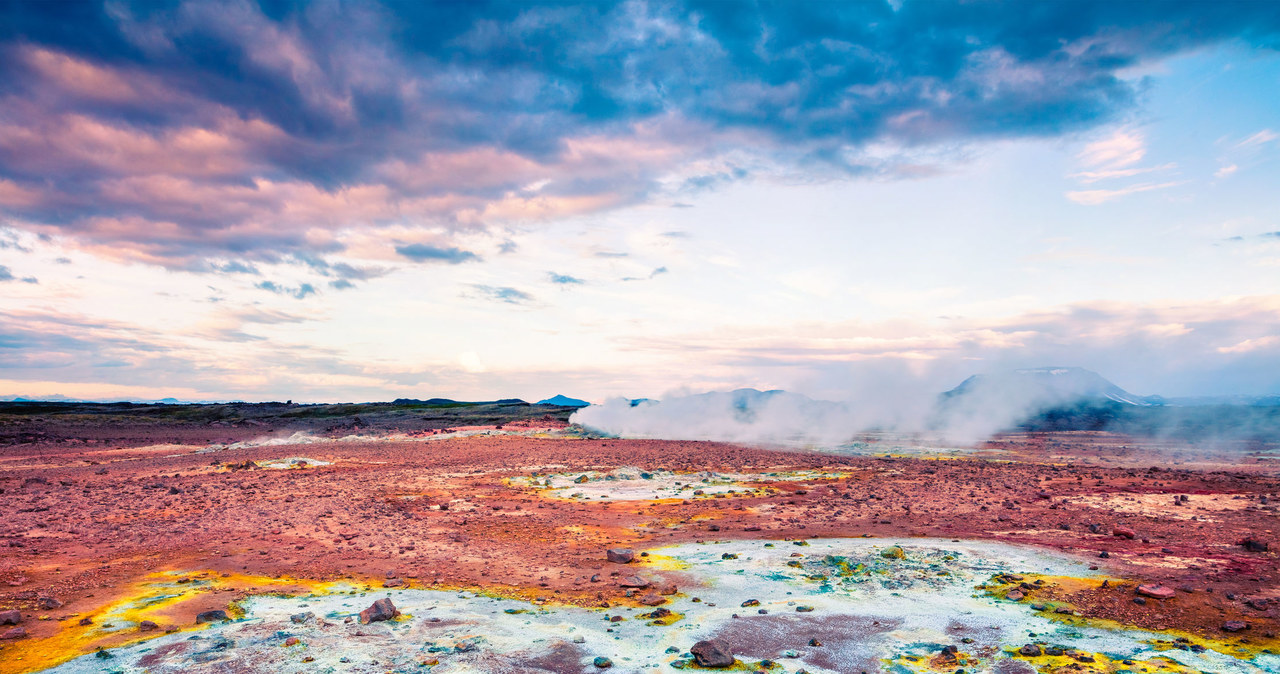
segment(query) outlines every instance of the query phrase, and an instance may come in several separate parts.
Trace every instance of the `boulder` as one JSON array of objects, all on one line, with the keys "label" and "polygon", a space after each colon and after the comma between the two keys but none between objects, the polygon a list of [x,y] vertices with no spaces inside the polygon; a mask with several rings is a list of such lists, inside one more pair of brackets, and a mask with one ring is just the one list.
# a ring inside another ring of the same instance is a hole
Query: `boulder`
[{"label": "boulder", "polygon": [[1117,526],[1113,530],[1113,536],[1120,537],[1130,540],[1135,539],[1137,535],[1134,530],[1126,527]]},{"label": "boulder", "polygon": [[651,583],[638,575],[630,575],[622,578],[618,581],[618,584],[623,587],[634,588],[647,588]]},{"label": "boulder", "polygon": [[0,611],[0,625],[18,625],[22,620],[21,613],[17,610],[7,610],[5,611]]},{"label": "boulder", "polygon": [[395,607],[390,598],[384,598],[375,601],[371,606],[360,612],[359,617],[362,624],[389,620],[401,614]]},{"label": "boulder", "polygon": [[634,551],[630,549],[616,548],[606,550],[607,561],[615,563],[624,564],[631,563],[635,557]]},{"label": "boulder", "polygon": [[718,640],[705,640],[695,643],[690,650],[699,666],[706,667],[728,667],[734,664],[735,659],[731,649],[725,641]]},{"label": "boulder", "polygon": [[196,623],[199,624],[211,622],[218,622],[227,620],[228,616],[225,610],[218,609],[220,610],[212,610],[199,613],[196,617]]},{"label": "boulder", "polygon": [[1142,596],[1164,600],[1172,598],[1176,595],[1176,591],[1172,588],[1156,584],[1142,584],[1135,589],[1136,593]]},{"label": "boulder", "polygon": [[138,630],[144,632],[149,632],[158,629],[158,625],[154,622],[149,620],[142,620],[138,625]]},{"label": "boulder", "polygon": [[651,592],[640,598],[639,602],[646,606],[660,606],[668,601],[662,596]]},{"label": "boulder", "polygon": [[1042,652],[1039,646],[1035,644],[1025,644],[1017,651],[1022,655],[1028,657],[1036,657],[1041,656]]},{"label": "boulder", "polygon": [[14,627],[0,633],[0,640],[14,640],[24,638],[28,635],[23,627]]},{"label": "boulder", "polygon": [[1239,632],[1248,629],[1249,625],[1243,621],[1233,620],[1231,621],[1227,621],[1222,625],[1221,630],[1228,632]]},{"label": "boulder", "polygon": [[63,602],[51,596],[40,596],[37,600],[37,607],[41,610],[53,610],[63,606]]}]

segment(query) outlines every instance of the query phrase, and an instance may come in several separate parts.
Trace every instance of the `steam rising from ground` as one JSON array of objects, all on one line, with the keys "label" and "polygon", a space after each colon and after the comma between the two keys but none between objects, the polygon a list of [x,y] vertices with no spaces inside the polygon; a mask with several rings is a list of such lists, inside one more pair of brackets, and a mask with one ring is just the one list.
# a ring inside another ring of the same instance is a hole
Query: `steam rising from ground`
[{"label": "steam rising from ground", "polygon": [[757,391],[753,389],[665,397],[662,401],[615,399],[577,411],[570,421],[591,429],[623,437],[710,440],[745,443],[830,447],[852,442],[859,434],[871,431],[928,434],[943,442],[974,445],[1039,413],[1080,403],[1148,406],[1147,399],[1126,392],[1095,373],[1078,368],[1038,368],[973,377],[941,396],[921,383],[867,388],[854,400],[839,402],[824,401],[785,391]]}]

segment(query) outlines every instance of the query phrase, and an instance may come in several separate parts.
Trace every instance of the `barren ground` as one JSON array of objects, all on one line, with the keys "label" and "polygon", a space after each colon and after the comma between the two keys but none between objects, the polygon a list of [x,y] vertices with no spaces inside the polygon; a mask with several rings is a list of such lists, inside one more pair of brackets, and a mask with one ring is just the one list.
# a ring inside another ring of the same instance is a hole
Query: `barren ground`
[{"label": "barren ground", "polygon": [[[71,629],[151,571],[182,570],[237,574],[228,578],[289,576],[311,582],[349,578],[379,584],[389,577],[422,587],[467,587],[591,606],[629,602],[603,550],[620,545],[637,549],[698,540],[874,536],[982,539],[1028,544],[1094,557],[1103,569],[1135,583],[1078,592],[1069,599],[1084,616],[1221,638],[1226,620],[1246,621],[1253,643],[1273,641],[1280,612],[1277,517],[1280,482],[1269,460],[1256,454],[1227,469],[1223,460],[1200,466],[1191,452],[1169,461],[1168,448],[1100,433],[997,437],[974,458],[902,458],[775,451],[708,442],[485,436],[248,447],[198,453],[207,443],[247,439],[249,432],[183,428],[148,434],[145,429],[101,431],[113,440],[13,442],[0,448],[0,610],[20,609],[27,638],[0,642],[0,671],[26,671],[3,655]],[[567,501],[508,485],[503,479],[536,473],[607,470],[625,465],[643,470],[761,472],[814,469],[846,474],[837,480],[761,481],[773,494],[649,502]],[[175,608],[173,625],[190,625],[196,613],[253,593],[256,587],[236,584]],[[1161,583],[1179,589],[1175,599],[1132,602],[1136,582]],[[329,465],[283,470],[244,468],[244,463],[303,456]],[[1251,537],[1271,550],[1252,551],[1239,543]],[[41,597],[54,597],[62,606],[41,609]]]}]

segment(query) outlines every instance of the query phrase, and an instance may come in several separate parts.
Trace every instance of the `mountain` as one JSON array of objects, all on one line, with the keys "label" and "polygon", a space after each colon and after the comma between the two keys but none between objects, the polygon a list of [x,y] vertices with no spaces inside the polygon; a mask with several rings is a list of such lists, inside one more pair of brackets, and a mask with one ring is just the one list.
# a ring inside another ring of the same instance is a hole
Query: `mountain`
[{"label": "mountain", "polygon": [[565,396],[560,393],[555,396],[544,400],[538,401],[538,405],[549,405],[565,407],[588,407],[591,403],[578,399]]},{"label": "mountain", "polygon": [[942,401],[962,399],[984,399],[992,402],[1019,401],[1031,407],[1044,408],[1088,402],[1104,403],[1110,401],[1124,405],[1153,406],[1161,404],[1161,398],[1139,396],[1126,391],[1095,372],[1079,367],[1044,367],[1015,370],[984,375],[972,375],[955,388],[942,394]]}]

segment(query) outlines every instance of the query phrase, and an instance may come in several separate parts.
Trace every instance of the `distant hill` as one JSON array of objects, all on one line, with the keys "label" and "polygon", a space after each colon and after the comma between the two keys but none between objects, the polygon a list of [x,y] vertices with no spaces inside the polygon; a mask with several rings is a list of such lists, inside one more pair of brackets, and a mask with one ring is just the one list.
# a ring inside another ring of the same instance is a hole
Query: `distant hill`
[{"label": "distant hill", "polygon": [[557,393],[554,397],[539,401],[537,404],[542,405],[549,405],[565,407],[589,407],[591,403],[578,399],[565,396]]}]

